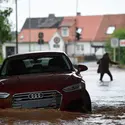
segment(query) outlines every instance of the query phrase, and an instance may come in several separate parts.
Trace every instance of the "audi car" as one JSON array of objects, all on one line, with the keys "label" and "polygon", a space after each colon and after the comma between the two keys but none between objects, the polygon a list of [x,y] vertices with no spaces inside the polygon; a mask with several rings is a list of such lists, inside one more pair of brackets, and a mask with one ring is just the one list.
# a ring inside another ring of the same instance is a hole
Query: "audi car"
[{"label": "audi car", "polygon": [[80,72],[85,71],[89,68],[88,67],[84,65],[73,65],[66,53],[62,52],[28,52],[30,53],[19,54],[13,55],[9,57],[8,57],[4,60],[0,70],[0,108],[49,108],[58,109],[62,111],[78,111],[86,113],[87,112],[91,112],[91,101],[90,96],[86,88],[85,82],[80,73]]}]

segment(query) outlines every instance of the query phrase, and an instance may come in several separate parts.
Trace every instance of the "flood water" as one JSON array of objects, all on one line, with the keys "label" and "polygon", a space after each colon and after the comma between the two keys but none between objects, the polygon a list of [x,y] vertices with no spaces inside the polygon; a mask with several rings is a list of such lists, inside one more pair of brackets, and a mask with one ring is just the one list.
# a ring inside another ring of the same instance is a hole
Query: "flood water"
[{"label": "flood water", "polygon": [[66,122],[74,122],[74,120],[82,116],[83,116],[83,114],[78,112],[79,113],[74,112],[76,113],[70,112],[62,112],[58,110],[48,109],[50,110],[46,109],[28,109],[30,110],[26,109],[4,109],[0,111],[0,124],[4,124],[11,125],[11,124],[18,125],[23,125],[21,124],[30,125],[43,125],[48,124],[46,125],[53,124],[66,124]]},{"label": "flood water", "polygon": [[98,109],[91,114],[72,113],[70,112],[63,112],[56,110],[38,109],[27,110],[21,109],[23,110],[15,109],[11,109],[1,110],[0,113],[0,125],[124,125],[125,123],[125,109],[121,109],[109,108],[104,107],[100,109]]},{"label": "flood water", "polygon": [[29,109],[31,110],[25,109],[6,109],[0,110],[0,125],[125,125],[125,80],[124,73],[125,75],[125,70],[122,70],[112,66],[111,71],[115,80],[112,83],[107,75],[104,76],[104,82],[102,83],[99,82],[99,74],[97,74],[96,69],[97,71],[97,66],[95,62],[91,63],[86,63],[84,64],[88,66],[88,71],[82,72],[83,79],[86,81],[86,87],[90,95],[92,103],[92,114],[84,114],[77,112],[76,113],[72,112],[62,112],[58,110],[46,109]]}]

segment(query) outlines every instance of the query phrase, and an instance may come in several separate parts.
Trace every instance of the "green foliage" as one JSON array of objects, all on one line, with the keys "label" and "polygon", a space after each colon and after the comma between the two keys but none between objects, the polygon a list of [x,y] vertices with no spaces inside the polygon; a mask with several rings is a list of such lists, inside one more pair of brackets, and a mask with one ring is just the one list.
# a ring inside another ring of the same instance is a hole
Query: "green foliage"
[{"label": "green foliage", "polygon": [[[106,51],[108,51],[113,58],[113,49],[110,44],[110,39],[116,37],[114,38],[118,38],[120,40],[121,39],[125,39],[125,29],[123,28],[121,29],[119,29],[114,32],[108,40],[107,40],[106,44],[105,48],[106,46]],[[121,61],[120,62],[121,64],[125,64],[125,47],[119,47],[121,48],[116,48],[116,60]],[[120,57],[119,56],[119,50],[120,52]],[[118,59],[120,58],[121,59],[120,60]]]},{"label": "green foliage", "polygon": [[110,44],[110,37],[106,42],[105,48],[106,52],[108,52],[109,53],[111,58],[113,59],[113,49]]},{"label": "green foliage", "polygon": [[0,58],[0,66],[3,62],[3,59],[1,55]]},{"label": "green foliage", "polygon": [[0,10],[0,42],[3,43],[7,41],[7,40],[11,40],[12,39],[11,30],[11,24],[10,26],[8,18],[12,12],[12,10],[13,9],[9,8],[5,10]]},{"label": "green foliage", "polygon": [[[8,17],[9,17],[12,12],[12,8],[8,8],[4,9],[4,10],[0,8],[0,57],[2,57],[2,44],[7,41],[11,41],[12,39],[11,29],[11,25],[10,25]],[[7,0],[0,0],[0,3],[7,2],[9,1]],[[3,58],[0,58],[0,62],[2,59]]]}]

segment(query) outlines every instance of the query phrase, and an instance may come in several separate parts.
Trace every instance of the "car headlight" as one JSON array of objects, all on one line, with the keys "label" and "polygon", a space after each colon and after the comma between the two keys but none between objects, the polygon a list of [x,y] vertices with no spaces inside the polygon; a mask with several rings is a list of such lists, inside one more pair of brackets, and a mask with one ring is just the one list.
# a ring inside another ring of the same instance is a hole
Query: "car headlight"
[{"label": "car headlight", "polygon": [[4,99],[8,97],[10,94],[5,92],[0,92],[0,99]]},{"label": "car headlight", "polygon": [[76,84],[63,88],[63,91],[66,92],[70,92],[80,90],[84,88],[85,88],[85,84],[81,83],[77,83],[79,84]]}]

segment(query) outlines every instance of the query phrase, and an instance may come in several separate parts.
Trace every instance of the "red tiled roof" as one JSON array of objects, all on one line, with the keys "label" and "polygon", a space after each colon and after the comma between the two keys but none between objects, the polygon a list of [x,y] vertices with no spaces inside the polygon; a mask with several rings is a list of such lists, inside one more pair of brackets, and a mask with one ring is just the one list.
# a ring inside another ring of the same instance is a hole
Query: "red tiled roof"
[{"label": "red tiled roof", "polygon": [[76,17],[77,25],[78,28],[82,28],[82,33],[81,37],[82,37],[81,41],[93,41],[93,40],[95,37],[98,30],[103,17],[104,16],[98,15],[100,16],[78,16]]},{"label": "red tiled roof", "polygon": [[68,27],[72,26],[75,22],[75,17],[64,17],[63,21],[61,22],[60,27],[64,26],[68,26]]},{"label": "red tiled roof", "polygon": [[[75,31],[76,27],[81,28],[83,29],[81,37],[83,38],[79,41],[104,41],[109,35],[106,34],[106,32],[109,26],[115,26],[117,30],[117,28],[121,28],[125,27],[125,14],[118,14],[116,15],[105,15],[87,16],[77,16],[65,17],[58,28],[54,28],[30,29],[23,29],[19,35],[19,42],[29,42],[29,31],[31,31],[31,42],[37,42],[38,40],[38,36],[39,32],[43,32],[44,34],[44,41],[47,42],[51,39],[55,32],[60,31],[61,33],[61,26],[68,26],[70,30],[70,32],[69,37],[64,37],[63,39],[66,41],[74,41],[75,37]],[[20,38],[23,34],[24,36],[25,37],[21,40]]]},{"label": "red tiled roof", "polygon": [[111,36],[106,33],[108,28],[108,27],[113,26],[117,29],[121,28],[125,28],[125,14],[119,14],[115,15],[116,14],[112,15],[105,15],[104,14],[103,19],[100,25],[97,33],[94,39],[94,41],[103,41],[107,39],[105,38],[109,38],[107,37]]},{"label": "red tiled roof", "polygon": [[[44,38],[43,38],[45,42],[51,41],[50,40],[54,34],[57,30],[56,28],[50,29],[52,28],[48,29],[29,29],[31,30],[27,29],[23,29],[20,33],[18,37],[19,42],[29,42],[31,38],[31,42],[37,42],[38,40],[38,36],[39,32],[43,32],[44,34]],[[20,39],[22,35],[23,36],[25,37],[22,39]],[[29,37],[30,35],[30,39]]]}]

